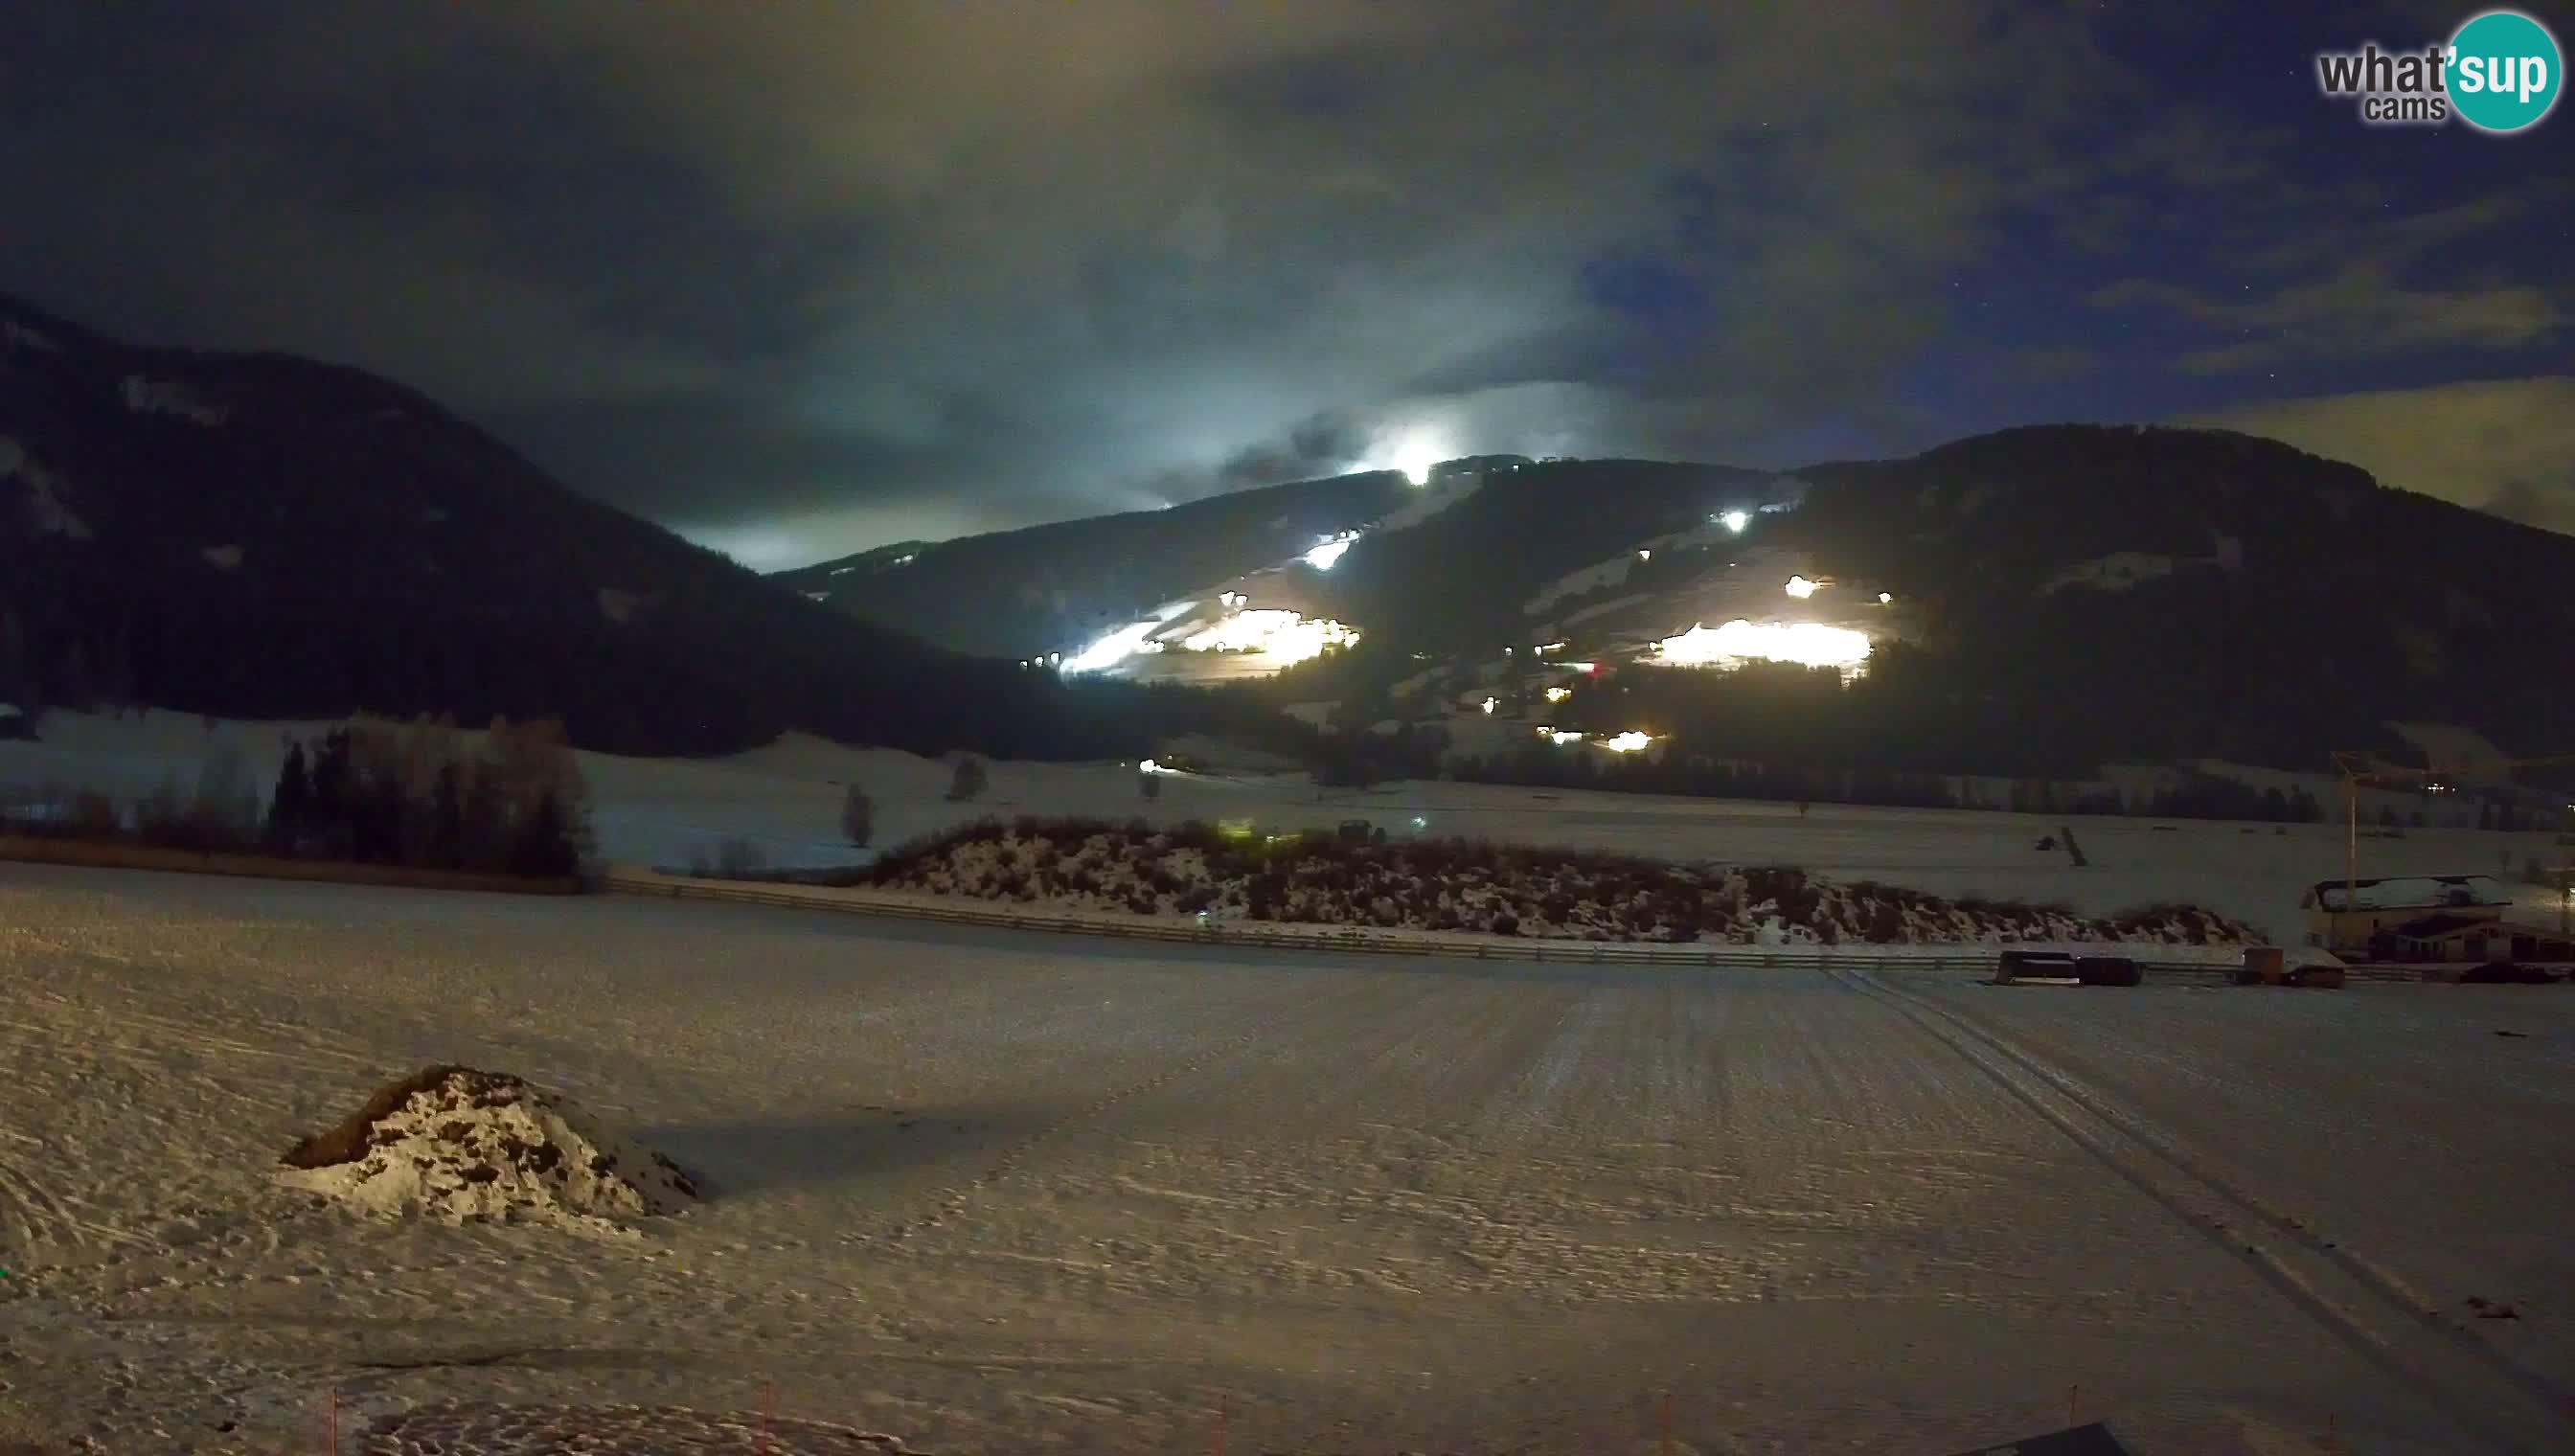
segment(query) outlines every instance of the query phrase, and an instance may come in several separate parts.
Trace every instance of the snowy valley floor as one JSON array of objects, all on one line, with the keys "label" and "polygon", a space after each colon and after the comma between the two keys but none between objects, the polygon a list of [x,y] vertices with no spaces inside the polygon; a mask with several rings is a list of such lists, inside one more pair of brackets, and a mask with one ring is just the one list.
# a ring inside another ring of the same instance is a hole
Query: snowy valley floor
[{"label": "snowy valley floor", "polygon": [[[2140,1456],[2312,1452],[2331,1419],[2353,1454],[2561,1450],[2575,1428],[2575,1309],[2564,1210],[2575,1202],[2575,990],[2509,987],[2073,990],[1987,987],[1920,975],[1418,963],[965,931],[820,914],[610,898],[567,902],[0,864],[0,1407],[115,1453],[320,1451],[316,1412],[333,1386],[354,1417],[443,1398],[757,1407],[888,1431],[934,1453],[1206,1450],[1222,1394],[1231,1451],[1646,1451],[1665,1387],[1679,1445],[1694,1452],[1953,1451],[2061,1425],[2068,1403],[2115,1422]],[[716,1197],[631,1239],[526,1227],[378,1222],[280,1185],[276,1157],[391,1075],[442,1059],[525,1074],[705,1176]],[[2475,1319],[2470,1298],[2515,1305],[2517,1320]]]}]

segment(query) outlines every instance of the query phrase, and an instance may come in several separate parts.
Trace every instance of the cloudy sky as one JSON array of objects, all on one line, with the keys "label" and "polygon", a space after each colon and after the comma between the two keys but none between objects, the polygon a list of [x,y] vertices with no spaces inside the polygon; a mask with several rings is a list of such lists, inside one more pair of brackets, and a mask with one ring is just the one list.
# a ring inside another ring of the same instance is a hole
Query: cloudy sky
[{"label": "cloudy sky", "polygon": [[[1192,0],[767,0],[741,5],[501,0],[63,3],[14,12],[0,63],[0,291],[143,341],[291,349],[380,369],[453,403],[586,490],[769,568],[886,543],[1125,509],[1431,453],[1649,454],[1765,466],[1910,450],[2001,425],[2065,419],[2215,421],[2360,461],[2388,481],[2575,531],[2575,113],[2519,135],[2369,127],[2315,90],[2315,52],[2441,39],[2475,7],[2402,0],[2355,8],[1904,0],[1211,4]],[[2525,7],[2571,38],[2570,0]]]}]

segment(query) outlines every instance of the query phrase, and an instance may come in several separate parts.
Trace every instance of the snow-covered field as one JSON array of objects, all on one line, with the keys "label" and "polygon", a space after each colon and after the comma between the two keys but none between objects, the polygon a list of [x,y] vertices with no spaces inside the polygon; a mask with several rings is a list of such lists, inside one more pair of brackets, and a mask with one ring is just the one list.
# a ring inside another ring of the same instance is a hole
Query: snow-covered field
[{"label": "snow-covered field", "polygon": [[[621,897],[557,900],[0,864],[0,1417],[18,1413],[108,1452],[315,1451],[328,1389],[354,1418],[439,1398],[759,1407],[890,1431],[931,1452],[1209,1450],[1221,1396],[1231,1451],[1650,1451],[1664,1388],[1679,1449],[1706,1453],[1958,1450],[2062,1425],[2067,1406],[2113,1421],[2140,1456],[2315,1452],[2330,1422],[2354,1454],[2564,1450],[2575,1371],[2575,1268],[2562,1223],[2575,1189],[2575,995],[2553,988],[2417,986],[2344,990],[1993,988],[1915,975],[1427,963],[1069,939]],[[289,1187],[275,1159],[391,1075],[447,1060],[524,1075],[706,1180],[707,1201],[615,1240],[539,1224],[390,1220]]]},{"label": "snow-covered field", "polygon": [[[728,836],[755,841],[774,865],[840,863],[859,857],[836,837],[843,783],[860,781],[877,800],[877,843],[889,844],[988,814],[1141,816],[1158,823],[1241,817],[1279,828],[1324,828],[1360,816],[1401,834],[1419,819],[1425,832],[1619,850],[1663,857],[1795,866],[1839,880],[1867,878],[1944,895],[2064,902],[2095,916],[2154,901],[2200,904],[2295,943],[2300,889],[2344,873],[2344,836],[2339,824],[2269,825],[1815,805],[1802,817],[1791,804],[1526,789],[1499,785],[1417,781],[1358,793],[1316,790],[1301,773],[1232,779],[1167,775],[1159,801],[1142,801],[1130,766],[995,762],[989,791],[973,804],[947,802],[948,765],[897,751],[856,749],[793,734],[749,752],[711,759],[644,759],[583,752],[603,850],[618,862],[683,866]],[[210,734],[197,719],[161,713],[122,720],[55,716],[42,742],[0,742],[0,787],[57,777],[133,795],[173,772],[186,784],[217,739],[239,744],[264,782],[273,778],[283,732],[323,726],[222,724]],[[2361,841],[2360,874],[2490,873],[2514,882],[2527,914],[2552,921],[2559,908],[2553,891],[2517,884],[2518,868],[2533,855],[2553,864],[2569,854],[2548,835],[2428,829]],[[2070,821],[2091,864],[2077,870],[2064,853],[2032,847]]]}]

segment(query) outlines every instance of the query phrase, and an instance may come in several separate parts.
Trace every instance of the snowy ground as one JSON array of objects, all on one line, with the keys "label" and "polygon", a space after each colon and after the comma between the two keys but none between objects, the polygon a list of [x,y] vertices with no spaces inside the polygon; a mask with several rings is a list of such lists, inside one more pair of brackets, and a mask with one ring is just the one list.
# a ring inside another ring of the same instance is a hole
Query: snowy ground
[{"label": "snowy ground", "polygon": [[[715,759],[642,759],[584,752],[603,850],[618,862],[683,866],[730,836],[759,843],[773,865],[841,863],[859,857],[836,837],[843,783],[860,781],[877,800],[877,843],[889,844],[987,814],[1142,816],[1159,823],[1248,816],[1275,828],[1324,827],[1362,816],[1399,834],[1419,818],[1427,832],[1797,867],[1840,880],[1869,878],[1942,895],[2062,901],[2095,916],[2154,901],[2197,903],[2297,943],[2297,897],[2305,885],[2344,874],[2344,835],[2338,824],[2269,825],[1816,805],[1802,817],[1792,804],[1542,790],[1444,782],[1407,783],[1361,793],[1316,790],[1300,773],[1231,779],[1167,775],[1159,801],[1141,800],[1132,767],[996,762],[987,794],[970,805],[947,802],[948,765],[891,750],[854,749],[793,734],[756,750]],[[321,726],[222,724],[210,734],[196,718],[160,713],[120,720],[55,716],[42,743],[0,742],[0,788],[58,777],[134,795],[174,772],[186,784],[216,739],[241,745],[264,782],[273,778],[283,732]],[[2560,908],[2553,891],[2516,884],[2520,866],[2533,855],[2553,864],[2569,854],[2548,835],[2412,829],[2403,839],[2363,839],[2359,873],[2492,873],[2515,882],[2528,915],[2552,923]],[[2070,822],[2092,864],[2077,870],[2062,851],[2036,851],[2034,841]]]},{"label": "snowy ground", "polygon": [[[0,864],[0,1404],[112,1451],[320,1451],[313,1415],[332,1386],[355,1415],[438,1398],[754,1407],[772,1380],[782,1414],[848,1422],[944,1453],[1208,1450],[1221,1394],[1231,1450],[1650,1451],[1651,1391],[1668,1387],[1680,1447],[1703,1453],[1956,1450],[2060,1425],[2068,1405],[2114,1420],[2141,1456],[2311,1452],[2331,1420],[2353,1454],[2563,1450],[2571,1419],[2544,1399],[2575,1380],[2575,1277],[2562,1226],[2575,1186],[2575,996],[2554,988],[2372,987],[2342,991],[1988,988],[1923,976],[1396,962],[1036,937],[741,907],[612,898],[553,900]],[[443,1059],[525,1074],[705,1176],[717,1197],[630,1240],[582,1239],[548,1227],[384,1221],[285,1187],[273,1161],[389,1075]],[[2516,1321],[2468,1318],[2469,1297],[2517,1305]]]}]

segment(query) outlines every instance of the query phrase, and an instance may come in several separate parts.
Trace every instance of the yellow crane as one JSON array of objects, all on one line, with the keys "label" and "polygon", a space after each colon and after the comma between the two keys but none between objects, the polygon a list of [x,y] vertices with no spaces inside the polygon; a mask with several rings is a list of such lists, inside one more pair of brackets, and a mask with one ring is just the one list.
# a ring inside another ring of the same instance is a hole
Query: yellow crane
[{"label": "yellow crane", "polygon": [[[2390,763],[2365,750],[2336,750],[2330,755],[2344,779],[2347,821],[2346,890],[2345,911],[2357,910],[2358,790],[2362,783],[2414,782],[2436,784],[2474,772],[2575,763],[2575,752],[2516,758],[2493,759],[2458,768],[2418,767]],[[2567,932],[2570,894],[2568,874],[2561,868],[2561,935]]]}]

